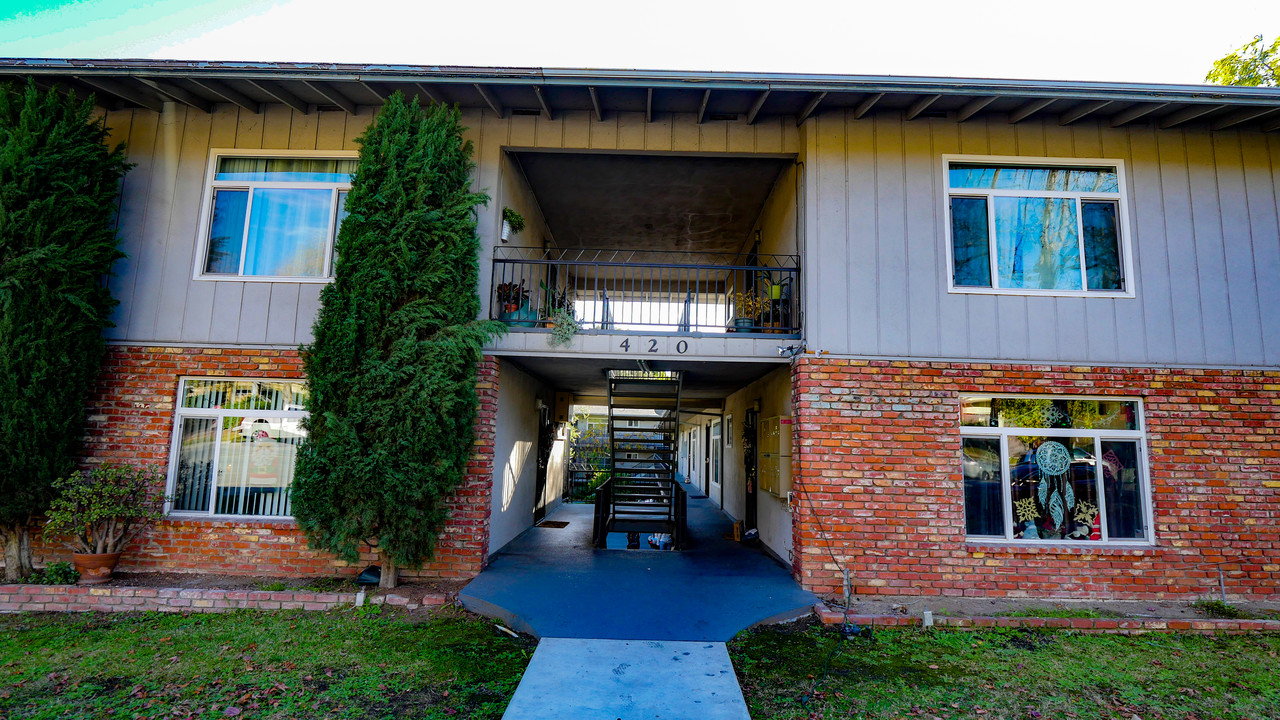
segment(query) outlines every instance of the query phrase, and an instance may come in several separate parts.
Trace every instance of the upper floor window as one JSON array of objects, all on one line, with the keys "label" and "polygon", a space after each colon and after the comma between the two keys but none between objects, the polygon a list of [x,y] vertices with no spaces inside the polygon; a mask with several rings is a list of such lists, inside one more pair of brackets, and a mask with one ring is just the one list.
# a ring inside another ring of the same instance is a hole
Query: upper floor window
[{"label": "upper floor window", "polygon": [[949,218],[948,229],[953,291],[1053,295],[1090,295],[1103,293],[1130,297],[1129,247],[1123,166],[1117,161],[1098,161],[944,156]]},{"label": "upper floor window", "polygon": [[334,239],[345,213],[343,208],[357,160],[353,157],[317,157],[214,154],[204,216],[203,247],[196,276],[249,279],[326,279],[332,274]]}]

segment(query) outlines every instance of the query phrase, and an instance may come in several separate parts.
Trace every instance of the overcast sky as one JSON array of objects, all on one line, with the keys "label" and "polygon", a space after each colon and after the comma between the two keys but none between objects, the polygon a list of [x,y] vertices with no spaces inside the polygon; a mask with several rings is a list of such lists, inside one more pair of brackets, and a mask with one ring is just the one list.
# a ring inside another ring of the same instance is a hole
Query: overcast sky
[{"label": "overcast sky", "polygon": [[644,2],[544,0],[395,0],[83,0],[0,0],[0,57],[142,58],[698,70],[877,74],[1181,83],[1200,83],[1213,61],[1260,33],[1270,39],[1280,32],[1280,0],[1196,2],[1166,0],[1146,2],[1077,0],[1073,2],[884,0],[872,3],[780,0],[715,2],[650,0]]}]

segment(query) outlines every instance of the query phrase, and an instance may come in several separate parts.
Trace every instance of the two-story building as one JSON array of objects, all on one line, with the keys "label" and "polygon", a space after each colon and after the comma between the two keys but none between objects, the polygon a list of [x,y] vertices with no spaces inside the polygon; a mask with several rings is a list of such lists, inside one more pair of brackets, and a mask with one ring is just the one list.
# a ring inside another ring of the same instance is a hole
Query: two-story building
[{"label": "two-story building", "polygon": [[[124,569],[269,575],[355,572],[307,546],[290,517],[289,487],[307,394],[297,348],[309,340],[362,130],[393,91],[460,106],[476,151],[475,187],[493,198],[480,212],[482,313],[510,325],[481,362],[476,452],[429,576],[466,578],[564,496],[564,432],[570,405],[608,406],[627,370],[679,381],[671,423],[639,429],[673,435],[672,460],[681,476],[758,534],[805,588],[838,595],[846,578],[860,593],[1141,598],[1195,596],[1224,583],[1229,594],[1263,599],[1280,590],[1280,89],[889,77],[148,61],[0,60],[0,75],[94,94],[112,134],[136,165],[123,182],[118,223],[125,258],[109,282],[120,303],[100,388],[91,408],[87,453],[95,460],[163,463],[168,470],[169,517],[126,558]],[[552,346],[554,310],[570,310],[582,327],[565,346]],[[526,218],[523,232],[503,231],[504,207]]]}]

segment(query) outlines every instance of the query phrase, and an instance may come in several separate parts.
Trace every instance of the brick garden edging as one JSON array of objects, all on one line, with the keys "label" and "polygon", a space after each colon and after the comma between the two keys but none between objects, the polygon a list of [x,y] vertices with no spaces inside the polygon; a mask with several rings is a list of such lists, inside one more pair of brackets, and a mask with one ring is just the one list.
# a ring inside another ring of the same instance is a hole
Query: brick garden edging
[{"label": "brick garden edging", "polygon": [[[991,628],[1034,628],[1067,629],[1086,632],[1118,634],[1140,634],[1152,632],[1178,632],[1239,634],[1253,631],[1280,632],[1280,620],[1174,619],[1142,618],[1081,618],[982,616],[961,617],[934,615],[934,626],[965,630]],[[875,627],[922,627],[922,618],[903,615],[875,615],[849,614],[847,619],[849,623]],[[838,610],[832,610],[823,603],[814,605],[815,613],[824,625],[840,625],[843,621],[843,614]]]},{"label": "brick garden edging", "polygon": [[[0,584],[0,613],[33,612],[137,612],[148,611],[171,612],[223,612],[237,609],[322,611],[356,606],[357,592],[330,593],[309,591],[267,591],[139,587],[59,585],[50,586],[34,585]],[[411,610],[445,605],[453,599],[447,593],[426,593],[419,601],[394,592],[369,596],[365,602],[372,605],[385,604]]]}]

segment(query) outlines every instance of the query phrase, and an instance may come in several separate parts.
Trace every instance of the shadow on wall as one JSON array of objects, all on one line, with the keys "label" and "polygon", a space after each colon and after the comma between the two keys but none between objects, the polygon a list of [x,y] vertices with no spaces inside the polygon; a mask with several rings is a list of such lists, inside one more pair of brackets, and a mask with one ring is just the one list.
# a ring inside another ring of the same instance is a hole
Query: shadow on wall
[{"label": "shadow on wall", "polygon": [[529,441],[515,441],[503,471],[503,482],[501,511],[505,512],[509,509],[514,498],[519,481],[529,455],[533,447],[533,443]]}]

